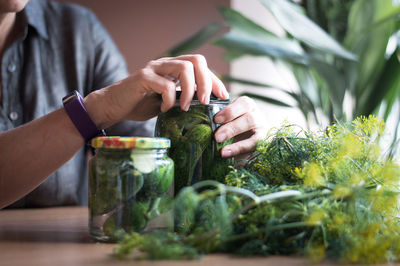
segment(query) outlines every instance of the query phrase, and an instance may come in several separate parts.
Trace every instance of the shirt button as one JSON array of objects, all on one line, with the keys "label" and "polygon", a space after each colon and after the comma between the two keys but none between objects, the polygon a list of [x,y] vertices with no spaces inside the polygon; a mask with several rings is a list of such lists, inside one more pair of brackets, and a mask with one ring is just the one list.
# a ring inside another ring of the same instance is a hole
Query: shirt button
[{"label": "shirt button", "polygon": [[12,63],[8,65],[8,71],[12,73],[13,72],[16,70],[16,65]]},{"label": "shirt button", "polygon": [[9,115],[10,119],[14,121],[18,119],[19,116],[17,112],[11,112]]}]

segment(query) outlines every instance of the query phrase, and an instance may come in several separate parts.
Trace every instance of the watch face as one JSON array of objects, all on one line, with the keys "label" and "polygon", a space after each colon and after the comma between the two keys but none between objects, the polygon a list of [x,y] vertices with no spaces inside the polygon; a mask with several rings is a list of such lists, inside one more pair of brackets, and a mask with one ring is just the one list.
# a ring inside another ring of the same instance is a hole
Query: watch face
[{"label": "watch face", "polygon": [[62,98],[64,99],[62,99],[63,105],[64,105],[68,103],[72,100],[78,97],[79,97],[79,93],[75,90],[74,91]]}]

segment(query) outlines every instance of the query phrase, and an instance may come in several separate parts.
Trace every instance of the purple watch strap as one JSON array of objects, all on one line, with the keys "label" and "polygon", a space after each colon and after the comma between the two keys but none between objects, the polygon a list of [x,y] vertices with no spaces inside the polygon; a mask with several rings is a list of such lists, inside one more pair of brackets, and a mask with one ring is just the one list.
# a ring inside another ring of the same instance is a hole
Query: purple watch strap
[{"label": "purple watch strap", "polygon": [[74,94],[77,96],[65,103],[64,102],[64,107],[70,118],[73,123],[85,140],[87,142],[93,138],[97,136],[105,135],[104,130],[99,130],[93,121],[88,114],[82,102],[82,98],[79,93],[75,91]]}]

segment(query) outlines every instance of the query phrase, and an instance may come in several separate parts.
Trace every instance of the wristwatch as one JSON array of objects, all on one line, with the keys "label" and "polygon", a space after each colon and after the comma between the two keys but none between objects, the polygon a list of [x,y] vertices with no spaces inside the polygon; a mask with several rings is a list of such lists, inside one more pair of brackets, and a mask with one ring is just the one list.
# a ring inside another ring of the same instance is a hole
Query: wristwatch
[{"label": "wristwatch", "polygon": [[82,96],[76,90],[63,97],[62,101],[65,109],[71,120],[82,136],[85,140],[85,143],[89,141],[93,138],[99,136],[104,136],[106,135],[104,130],[99,130],[87,112],[82,102]]}]

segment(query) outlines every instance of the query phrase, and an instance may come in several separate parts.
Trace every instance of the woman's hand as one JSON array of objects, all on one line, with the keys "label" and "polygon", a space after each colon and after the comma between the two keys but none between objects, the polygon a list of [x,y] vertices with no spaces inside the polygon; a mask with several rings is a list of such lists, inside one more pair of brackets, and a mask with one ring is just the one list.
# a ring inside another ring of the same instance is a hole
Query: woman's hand
[{"label": "woman's hand", "polygon": [[215,138],[218,143],[234,137],[234,143],[226,146],[221,151],[222,157],[226,157],[247,158],[255,150],[257,142],[265,138],[266,132],[266,128],[262,121],[262,116],[260,111],[257,107],[255,101],[248,97],[244,96],[238,98],[218,113],[214,119],[216,123],[224,124],[215,132]]},{"label": "woman's hand", "polygon": [[195,91],[196,89],[201,104],[208,104],[211,92],[218,97],[225,100],[229,95],[224,85],[209,69],[206,61],[204,57],[200,55],[186,55],[171,58],[163,58],[149,62],[145,67],[127,78],[106,88],[94,92],[88,95],[84,100],[85,107],[87,108],[90,116],[99,128],[105,128],[123,120],[130,120],[141,121],[146,120],[157,115],[160,111],[164,112],[171,108],[175,103],[176,99],[176,83],[172,80],[179,80],[182,92],[180,100],[180,105],[183,110],[188,110]]}]

